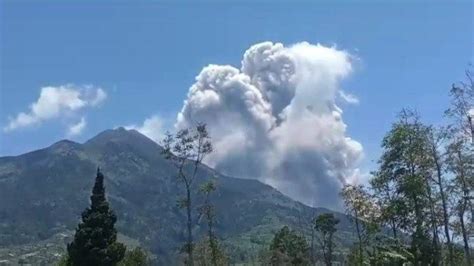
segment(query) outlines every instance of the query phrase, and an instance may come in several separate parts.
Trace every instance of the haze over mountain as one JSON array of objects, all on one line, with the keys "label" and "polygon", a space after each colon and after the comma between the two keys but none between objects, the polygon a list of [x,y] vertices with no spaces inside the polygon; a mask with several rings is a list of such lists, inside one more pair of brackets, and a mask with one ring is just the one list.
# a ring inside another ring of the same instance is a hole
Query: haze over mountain
[{"label": "haze over mountain", "polygon": [[[0,158],[0,246],[30,243],[49,238],[56,233],[74,229],[84,208],[88,205],[90,190],[93,184],[96,169],[99,165],[106,178],[106,189],[109,200],[118,217],[118,229],[120,233],[137,240],[164,261],[175,255],[184,239],[184,213],[175,205],[182,193],[181,188],[175,177],[176,169],[161,154],[162,148],[155,142],[136,131],[119,128],[114,130],[107,130],[82,144],[66,140],[60,141],[46,148],[21,155]],[[213,200],[217,209],[217,231],[227,245],[233,246],[232,252],[237,253],[248,254],[251,241],[266,241],[273,232],[285,224],[295,227],[303,227],[314,215],[329,210],[312,208],[293,200],[271,187],[255,180],[234,178],[223,175],[203,165],[198,174],[198,178],[201,182],[209,178],[217,178],[217,192]],[[343,234],[349,234],[350,224],[344,215],[335,213],[342,221],[339,226]],[[201,232],[206,227],[196,222],[196,231]],[[201,196],[197,195],[195,204],[199,204]]]}]

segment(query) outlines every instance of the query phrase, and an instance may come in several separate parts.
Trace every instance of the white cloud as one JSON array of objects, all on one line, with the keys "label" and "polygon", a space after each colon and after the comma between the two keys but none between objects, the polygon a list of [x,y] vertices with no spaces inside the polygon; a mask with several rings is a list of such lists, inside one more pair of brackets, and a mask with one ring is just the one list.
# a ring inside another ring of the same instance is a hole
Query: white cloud
[{"label": "white cloud", "polygon": [[474,117],[474,108],[470,108],[472,109],[469,109],[468,114],[469,116]]},{"label": "white cloud", "polygon": [[224,173],[239,177],[258,179],[271,185],[290,196],[308,204],[335,208],[339,207],[338,191],[343,183],[350,182],[359,174],[358,164],[363,155],[362,145],[346,135],[346,125],[343,121],[341,108],[336,105],[336,98],[346,96],[346,102],[355,103],[357,98],[344,93],[339,86],[340,82],[352,72],[352,56],[346,52],[335,48],[309,44],[305,42],[286,47],[278,43],[264,42],[252,46],[244,53],[241,69],[226,65],[209,65],[203,69],[190,89],[181,111],[177,116],[176,129],[188,127],[198,121],[207,123],[216,150],[208,158],[207,163]]},{"label": "white cloud", "polygon": [[359,104],[359,100],[356,96],[349,93],[345,92],[342,90],[339,91],[339,95],[346,103],[353,104]]},{"label": "white cloud", "polygon": [[127,129],[134,129],[146,136],[154,141],[158,143],[163,139],[164,133],[164,125],[163,121],[159,116],[155,115],[151,117],[146,119],[145,120],[142,125],[131,125],[124,127]]},{"label": "white cloud", "polygon": [[107,94],[105,92],[102,88],[99,88],[95,89],[95,88],[91,86],[87,86],[86,91],[86,96],[89,100],[90,107],[91,106],[96,106],[101,104],[107,98]]},{"label": "white cloud", "polygon": [[45,121],[69,114],[74,113],[87,107],[97,106],[105,100],[107,96],[103,89],[90,86],[63,85],[54,87],[50,86],[41,88],[40,95],[36,102],[30,104],[29,111],[20,113],[14,117],[9,119],[9,123],[2,129],[6,132],[12,131],[21,128],[40,124]]},{"label": "white cloud", "polygon": [[76,123],[69,126],[67,134],[69,136],[75,136],[80,135],[85,128],[86,126],[86,121],[84,117],[82,117],[80,121]]}]

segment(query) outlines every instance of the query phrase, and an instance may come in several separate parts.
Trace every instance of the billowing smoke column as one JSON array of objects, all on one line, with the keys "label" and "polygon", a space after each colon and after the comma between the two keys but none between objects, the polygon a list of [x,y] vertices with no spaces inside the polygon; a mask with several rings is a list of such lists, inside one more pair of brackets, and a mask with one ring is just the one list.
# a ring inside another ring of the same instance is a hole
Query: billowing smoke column
[{"label": "billowing smoke column", "polygon": [[190,89],[176,123],[177,128],[192,126],[198,121],[207,123],[216,151],[208,158],[207,163],[221,172],[232,176],[258,179],[275,187],[282,192],[306,204],[334,208],[339,208],[338,192],[342,184],[354,178],[358,173],[357,165],[363,154],[362,145],[346,136],[346,126],[342,119],[342,111],[336,104],[339,95],[343,93],[339,88],[339,82],[351,73],[351,57],[348,53],[333,48],[305,43],[299,43],[286,48],[280,43],[263,42],[252,46],[245,52],[240,69],[227,65],[209,65],[203,69]]}]

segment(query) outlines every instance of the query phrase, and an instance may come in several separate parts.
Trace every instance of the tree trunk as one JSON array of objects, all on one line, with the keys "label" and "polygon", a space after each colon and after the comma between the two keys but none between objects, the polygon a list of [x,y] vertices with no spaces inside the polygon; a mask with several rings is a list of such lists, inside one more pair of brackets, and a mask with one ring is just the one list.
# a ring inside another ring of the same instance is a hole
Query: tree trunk
[{"label": "tree trunk", "polygon": [[209,217],[209,237],[211,252],[211,257],[213,265],[214,266],[218,266],[217,255],[217,246],[216,239],[214,235],[212,230],[213,226],[212,217]]},{"label": "tree trunk", "polygon": [[356,229],[358,237],[359,243],[359,265],[363,265],[363,252],[362,239],[360,227],[358,214],[356,210],[355,212],[355,217]]},{"label": "tree trunk", "polygon": [[464,220],[464,216],[466,209],[466,208],[469,203],[469,189],[466,182],[465,177],[463,161],[463,157],[460,150],[458,150],[457,153],[458,158],[459,162],[459,178],[461,179],[461,183],[463,192],[463,198],[461,199],[459,212],[459,216],[461,225],[462,235],[463,235],[464,249],[466,260],[467,265],[470,266],[472,265],[471,261],[468,235],[466,229]]},{"label": "tree trunk", "polygon": [[[391,227],[394,239],[397,240],[397,231],[396,222],[394,218],[393,219],[393,215],[391,218],[390,216],[390,221],[391,225],[390,225]],[[390,197],[389,186],[387,185],[386,184],[385,189],[386,197],[391,201],[393,200],[391,196]]]},{"label": "tree trunk", "polygon": [[397,240],[397,231],[396,224],[394,219],[389,219],[391,220],[391,224],[392,232],[394,239]]},{"label": "tree trunk", "polygon": [[442,174],[441,165],[440,163],[438,154],[435,147],[433,146],[432,153],[433,151],[433,157],[436,168],[437,176],[437,182],[441,199],[443,212],[443,221],[444,231],[448,248],[449,258],[448,258],[450,266],[454,266],[454,255],[453,248],[449,231],[449,217],[446,196],[444,190]]},{"label": "tree trunk", "polygon": [[190,266],[194,266],[193,253],[193,246],[192,225],[192,216],[191,209],[192,211],[191,204],[191,190],[189,185],[186,185],[187,195],[187,206],[186,204],[187,212],[187,230],[188,236],[187,243],[188,261],[188,265]]},{"label": "tree trunk", "polygon": [[439,243],[438,228],[437,230],[438,226],[436,220],[434,201],[432,197],[431,187],[428,178],[425,178],[425,184],[427,191],[426,191],[430,206],[429,206],[431,222],[432,231],[433,237],[433,245],[435,252],[433,265],[439,265],[441,260],[441,251]]},{"label": "tree trunk", "polygon": [[212,211],[212,207],[209,201],[209,196],[207,196],[205,205],[206,207],[206,214],[208,222],[208,229],[209,247],[211,251],[211,261],[213,266],[218,266],[217,255],[217,240],[213,232],[213,219],[214,219]]},{"label": "tree trunk", "polygon": [[464,217],[466,202],[466,200],[462,200],[462,201],[460,204],[459,216],[462,233],[464,245],[464,251],[465,255],[466,263],[467,266],[471,266],[472,265],[471,261],[469,245],[469,241],[466,230],[465,226]]},{"label": "tree trunk", "polygon": [[468,118],[468,122],[470,127],[471,139],[471,144],[473,144],[474,142],[474,127],[472,122],[472,118],[469,114],[467,117]]},{"label": "tree trunk", "polygon": [[311,250],[310,254],[311,258],[311,264],[314,265],[315,265],[314,247],[314,226],[310,226],[312,227],[311,230]]}]

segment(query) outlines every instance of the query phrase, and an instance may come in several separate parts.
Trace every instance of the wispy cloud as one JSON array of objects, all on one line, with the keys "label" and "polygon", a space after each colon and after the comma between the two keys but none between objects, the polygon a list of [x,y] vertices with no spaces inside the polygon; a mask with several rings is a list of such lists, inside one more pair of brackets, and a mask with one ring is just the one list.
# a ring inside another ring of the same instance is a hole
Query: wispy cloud
[{"label": "wispy cloud", "polygon": [[356,106],[360,102],[357,96],[351,94],[343,91],[344,90],[340,90],[339,93],[340,98],[346,102],[347,103],[352,104],[356,104]]}]

